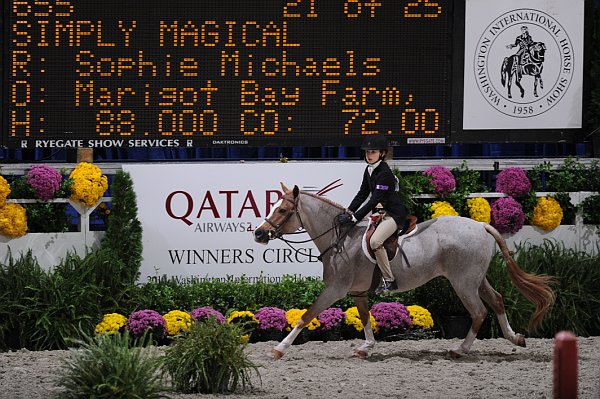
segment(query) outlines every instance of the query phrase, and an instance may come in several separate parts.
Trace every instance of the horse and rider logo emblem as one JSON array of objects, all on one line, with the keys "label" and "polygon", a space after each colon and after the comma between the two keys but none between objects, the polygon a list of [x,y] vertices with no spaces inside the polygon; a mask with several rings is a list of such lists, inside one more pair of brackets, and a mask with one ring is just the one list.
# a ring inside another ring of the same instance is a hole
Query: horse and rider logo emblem
[{"label": "horse and rider logo emblem", "polygon": [[560,102],[569,87],[573,76],[574,66],[573,46],[567,32],[556,19],[543,11],[531,9],[516,9],[503,14],[490,23],[482,33],[477,43],[474,55],[473,68],[477,85],[481,94],[491,106],[501,113],[518,118],[527,118],[537,116],[547,111]]}]

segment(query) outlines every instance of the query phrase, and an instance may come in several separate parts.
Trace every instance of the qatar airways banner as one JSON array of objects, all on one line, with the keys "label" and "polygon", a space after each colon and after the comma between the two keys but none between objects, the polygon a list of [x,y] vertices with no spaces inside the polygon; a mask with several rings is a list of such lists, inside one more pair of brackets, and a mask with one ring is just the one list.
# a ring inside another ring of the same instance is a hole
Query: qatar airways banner
[{"label": "qatar airways banner", "polygon": [[[312,243],[293,244],[294,250],[280,240],[273,240],[267,246],[254,242],[253,233],[283,194],[280,182],[291,188],[296,184],[302,190],[314,193],[322,192],[324,196],[344,206],[348,205],[360,186],[365,162],[302,163],[174,164],[124,164],[122,169],[131,175],[138,201],[138,214],[143,230],[143,257],[140,282],[168,279],[184,283],[204,281],[208,279],[237,279],[243,275],[251,281],[278,282],[283,275],[295,275],[299,278],[322,277],[322,264],[315,258],[320,254]],[[307,234],[285,236],[293,241],[304,241],[310,238]]]},{"label": "qatar airways banner", "polygon": [[582,128],[583,63],[584,48],[584,0],[505,0],[501,1],[483,0],[466,0],[465,22],[464,97],[463,129],[543,129]]}]

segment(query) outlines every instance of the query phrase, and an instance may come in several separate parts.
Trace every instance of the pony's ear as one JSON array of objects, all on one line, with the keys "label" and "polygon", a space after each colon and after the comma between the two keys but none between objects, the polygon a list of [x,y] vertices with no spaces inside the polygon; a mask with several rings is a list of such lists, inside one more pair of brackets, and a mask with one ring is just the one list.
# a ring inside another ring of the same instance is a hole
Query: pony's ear
[{"label": "pony's ear", "polygon": [[290,191],[285,185],[283,182],[280,182],[281,186],[283,192],[286,193]]},{"label": "pony's ear", "polygon": [[298,197],[299,193],[299,189],[297,185],[295,185],[293,189],[293,194],[294,198]]}]

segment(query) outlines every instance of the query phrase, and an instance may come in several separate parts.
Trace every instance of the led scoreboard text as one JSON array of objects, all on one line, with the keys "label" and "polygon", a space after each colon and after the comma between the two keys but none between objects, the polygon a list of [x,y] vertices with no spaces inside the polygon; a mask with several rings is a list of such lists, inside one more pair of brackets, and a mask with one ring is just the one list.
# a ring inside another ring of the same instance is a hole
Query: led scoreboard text
[{"label": "led scoreboard text", "polygon": [[10,0],[5,8],[6,44],[4,103],[4,145],[15,148],[100,147],[185,147],[231,145],[357,145],[365,135],[385,132],[394,143],[446,141],[450,132],[451,2],[423,0],[305,0],[289,1],[267,0],[170,0],[102,0]]}]

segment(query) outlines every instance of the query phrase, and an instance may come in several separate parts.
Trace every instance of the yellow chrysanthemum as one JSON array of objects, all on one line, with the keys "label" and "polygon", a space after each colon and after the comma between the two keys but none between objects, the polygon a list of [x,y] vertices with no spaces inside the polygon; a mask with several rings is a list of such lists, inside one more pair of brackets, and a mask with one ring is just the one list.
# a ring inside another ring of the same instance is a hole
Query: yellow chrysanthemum
[{"label": "yellow chrysanthemum", "polygon": [[420,306],[416,305],[412,305],[406,307],[412,320],[413,326],[425,329],[433,328],[434,324],[431,314],[428,310]]},{"label": "yellow chrysanthemum", "polygon": [[72,192],[71,199],[78,201],[88,206],[93,206],[104,194],[108,188],[108,181],[106,176],[102,174],[101,169],[92,164],[81,161],[71,173],[70,176],[73,180]]},{"label": "yellow chrysanthemum", "polygon": [[252,312],[248,311],[233,311],[227,318],[227,323],[242,322],[249,321],[257,323],[257,321]]},{"label": "yellow chrysanthemum", "polygon": [[[348,325],[354,328],[358,331],[363,331],[364,327],[360,319],[359,313],[357,307],[352,307],[345,310],[346,316],[344,322]],[[378,333],[379,329],[376,321],[372,314],[370,314],[370,320],[371,328],[374,333]]]},{"label": "yellow chrysanthemum", "polygon": [[184,311],[176,310],[172,310],[167,313],[163,316],[166,322],[167,328],[167,335],[173,336],[179,334],[183,332],[188,332],[190,327],[192,323],[192,319],[190,315]]},{"label": "yellow chrysanthemum", "polygon": [[491,207],[488,201],[485,198],[479,197],[477,198],[471,198],[467,199],[466,203],[469,211],[469,215],[471,219],[481,222],[490,223],[491,221]]},{"label": "yellow chrysanthemum", "polygon": [[539,197],[537,203],[534,209],[531,224],[548,231],[553,229],[560,225],[563,217],[563,212],[561,207],[557,200],[552,197]]},{"label": "yellow chrysanthemum", "polygon": [[0,235],[13,238],[22,236],[26,234],[28,229],[27,223],[26,210],[19,204],[11,203],[7,203],[2,207],[0,207]]},{"label": "yellow chrysanthemum", "polygon": [[431,219],[443,216],[458,216],[458,214],[450,204],[446,201],[435,201],[431,207],[432,214]]},{"label": "yellow chrysanthemum", "polygon": [[[298,322],[303,314],[308,310],[306,309],[291,309],[286,312],[286,318],[288,325],[287,330],[290,331],[294,327],[295,327]],[[307,325],[305,328],[308,328],[308,330],[312,331],[316,329],[321,325],[319,321],[314,317]]]},{"label": "yellow chrysanthemum", "polygon": [[5,205],[7,196],[10,194],[11,190],[10,186],[6,179],[4,179],[1,175],[0,178],[0,207],[2,207]]},{"label": "yellow chrysanthemum", "polygon": [[118,333],[125,325],[127,321],[126,317],[120,314],[116,313],[104,314],[102,321],[96,325],[95,330],[95,334],[98,335],[108,334],[111,335]]}]

